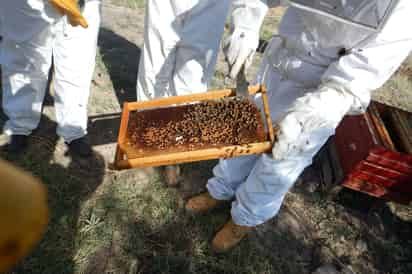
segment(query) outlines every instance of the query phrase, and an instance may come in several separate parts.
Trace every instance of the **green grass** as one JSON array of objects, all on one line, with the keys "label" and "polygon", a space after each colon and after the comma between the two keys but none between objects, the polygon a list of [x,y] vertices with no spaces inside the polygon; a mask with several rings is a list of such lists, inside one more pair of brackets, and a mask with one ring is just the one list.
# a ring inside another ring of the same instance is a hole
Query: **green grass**
[{"label": "green grass", "polygon": [[[262,257],[253,245],[246,241],[228,255],[217,256],[211,252],[209,243],[214,234],[226,221],[228,216],[228,209],[214,214],[197,217],[186,215],[182,208],[183,202],[179,189],[166,188],[157,170],[132,170],[107,174],[99,158],[94,162],[85,164],[72,159],[62,158],[62,162],[69,161],[67,166],[57,163],[55,157],[42,141],[36,141],[27,154],[20,158],[8,159],[40,177],[47,186],[49,193],[49,203],[52,214],[47,233],[35,251],[17,266],[13,273],[20,274],[39,274],[100,273],[94,269],[103,269],[109,273],[128,273],[133,261],[140,273],[283,273],[269,258]],[[211,165],[202,163],[185,166],[185,172],[204,170],[204,174],[210,174]],[[103,257],[98,256],[99,252],[105,252]]]}]

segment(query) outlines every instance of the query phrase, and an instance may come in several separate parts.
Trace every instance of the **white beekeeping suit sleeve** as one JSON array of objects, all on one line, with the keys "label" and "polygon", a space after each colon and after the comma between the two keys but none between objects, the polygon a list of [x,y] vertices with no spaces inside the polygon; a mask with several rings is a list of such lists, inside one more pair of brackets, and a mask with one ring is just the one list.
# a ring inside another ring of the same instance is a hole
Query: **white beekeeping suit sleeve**
[{"label": "white beekeeping suit sleeve", "polygon": [[359,48],[352,49],[349,53],[330,65],[322,77],[322,83],[316,91],[305,95],[297,100],[279,123],[280,134],[278,140],[273,149],[273,158],[278,159],[283,159],[304,151],[311,143],[313,139],[333,134],[336,127],[346,113],[355,111],[360,112],[364,111],[369,104],[372,92],[384,84],[407,57],[412,49],[412,31],[404,27],[412,25],[411,11],[412,7],[412,2],[405,1],[396,8],[381,32],[370,37],[366,43]]},{"label": "white beekeeping suit sleeve", "polygon": [[57,20],[61,18],[61,16],[53,6],[48,1],[38,0],[23,1],[24,0],[13,1],[0,1],[0,16],[2,19],[2,36],[17,42],[28,41],[36,35],[43,29]]}]

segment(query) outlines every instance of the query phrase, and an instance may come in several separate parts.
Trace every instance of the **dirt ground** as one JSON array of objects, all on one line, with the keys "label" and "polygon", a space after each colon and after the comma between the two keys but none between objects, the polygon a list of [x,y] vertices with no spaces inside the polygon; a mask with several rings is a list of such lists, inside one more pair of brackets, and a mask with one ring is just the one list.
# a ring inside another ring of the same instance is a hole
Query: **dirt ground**
[{"label": "dirt ground", "polygon": [[[183,165],[183,178],[178,188],[166,188],[158,168],[128,170],[119,172],[110,170],[107,165],[113,161],[122,103],[135,100],[137,66],[143,39],[144,8],[141,1],[123,0],[116,2],[112,0],[103,5],[103,20],[99,40],[99,51],[89,107],[89,136],[96,153],[93,159],[85,161],[68,155],[66,146],[55,134],[56,126],[51,95],[47,98],[41,123],[31,141],[28,152],[20,157],[0,155],[40,177],[48,187],[50,208],[52,213],[48,231],[36,250],[8,274],[112,273],[116,274],[157,273],[311,273],[322,265],[324,273],[412,273],[412,207],[382,201],[345,189],[333,200],[327,198],[321,187],[315,167],[309,167],[288,195],[280,214],[269,222],[258,227],[252,234],[230,253],[219,256],[211,252],[209,243],[214,234],[229,218],[229,205],[199,218],[184,213],[184,203],[188,197],[205,190],[205,184],[216,161],[209,161]],[[412,111],[412,58],[410,57],[396,75],[376,95],[374,99]],[[281,15],[280,10],[272,10],[266,19],[262,37],[270,38]],[[211,88],[223,88],[226,69],[221,56]],[[258,54],[248,77],[253,77],[260,58]],[[7,140],[1,136],[2,144]]]}]

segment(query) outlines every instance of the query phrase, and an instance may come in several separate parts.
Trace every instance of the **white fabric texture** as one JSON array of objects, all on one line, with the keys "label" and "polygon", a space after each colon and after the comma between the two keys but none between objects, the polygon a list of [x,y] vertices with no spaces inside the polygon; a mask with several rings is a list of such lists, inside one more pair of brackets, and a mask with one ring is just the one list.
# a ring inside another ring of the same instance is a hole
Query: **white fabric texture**
[{"label": "white fabric texture", "polygon": [[[345,24],[356,25],[361,28],[368,30],[376,31],[381,30],[386,20],[387,15],[391,14],[392,10],[400,0],[348,0],[344,1],[340,0],[316,0],[312,1],[304,0],[289,0],[290,5],[307,10],[313,13],[321,14],[328,17],[345,23]],[[369,12],[375,8],[375,13]]]},{"label": "white fabric texture", "polygon": [[248,0],[234,0],[232,3],[231,26],[231,33],[225,40],[223,46],[223,50],[227,62],[229,66],[229,77],[235,79],[242,66],[245,65],[245,70],[250,66],[253,60],[253,57],[259,43],[259,29],[267,12],[268,7],[265,1],[253,1],[249,2]]},{"label": "white fabric texture", "polygon": [[[68,143],[87,134],[87,107],[92,75],[94,71],[98,32],[100,24],[100,0],[90,0],[85,2],[83,13],[89,24],[89,28],[73,27],[67,22],[66,17],[51,22],[43,21],[34,27],[37,32],[30,28],[30,24],[25,23],[34,21],[31,16],[20,16],[21,24],[27,28],[20,38],[17,33],[9,34],[15,30],[10,30],[9,22],[3,25],[4,35],[3,40],[2,59],[3,110],[9,119],[6,123],[4,130],[6,134],[29,135],[38,125],[41,116],[42,106],[47,84],[49,71],[53,61],[54,67],[55,114],[58,125],[57,132]],[[0,5],[1,11],[11,7],[10,11],[20,14],[19,6],[15,6],[13,1],[3,1]],[[15,22],[15,27],[20,28],[19,22]]]},{"label": "white fabric texture", "polygon": [[14,0],[12,1],[1,1],[0,6],[0,17],[3,18],[3,34],[14,41],[19,42],[28,41],[42,30],[48,25],[53,23],[61,17],[59,13],[54,9],[48,1],[40,0]]},{"label": "white fabric texture", "polygon": [[189,94],[195,92],[203,92],[207,90],[207,86],[213,75],[218,53],[219,45],[224,29],[224,25],[230,5],[231,0],[193,0],[185,1],[173,0],[169,1],[155,0],[147,0],[146,5],[144,43],[139,66],[137,88],[137,100],[141,101],[155,98]]},{"label": "white fabric texture", "polygon": [[[279,31],[279,37],[275,36],[271,41],[264,55],[256,81],[267,86],[270,107],[272,118],[280,128],[280,134],[273,148],[273,154],[256,157],[246,157],[228,160],[221,160],[214,170],[214,177],[209,179],[207,187],[211,195],[216,198],[228,200],[235,197],[231,211],[234,222],[240,225],[251,226],[259,225],[276,215],[287,192],[304,169],[311,163],[314,156],[334,132],[336,127],[346,113],[358,113],[364,111],[369,103],[372,91],[380,87],[396,70],[412,49],[412,32],[404,30],[404,26],[412,24],[412,1],[400,0],[383,29],[378,33],[363,33],[363,38],[359,33],[357,28],[347,29],[342,37],[338,23],[334,22],[335,29],[331,29],[329,24],[322,24],[322,15],[311,14],[293,7],[289,7],[282,19]],[[330,41],[316,40],[319,36],[330,37]],[[352,43],[359,39],[364,41],[361,45]]]}]

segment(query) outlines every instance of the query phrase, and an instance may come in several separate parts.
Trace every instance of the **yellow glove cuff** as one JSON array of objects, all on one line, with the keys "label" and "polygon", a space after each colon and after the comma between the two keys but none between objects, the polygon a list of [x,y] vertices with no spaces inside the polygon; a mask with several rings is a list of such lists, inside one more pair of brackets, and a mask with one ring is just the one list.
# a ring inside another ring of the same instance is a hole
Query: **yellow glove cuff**
[{"label": "yellow glove cuff", "polygon": [[88,26],[87,20],[84,18],[80,11],[76,0],[49,0],[49,1],[57,11],[63,15],[67,15],[69,22],[72,26],[82,26],[83,28],[87,28]]}]

